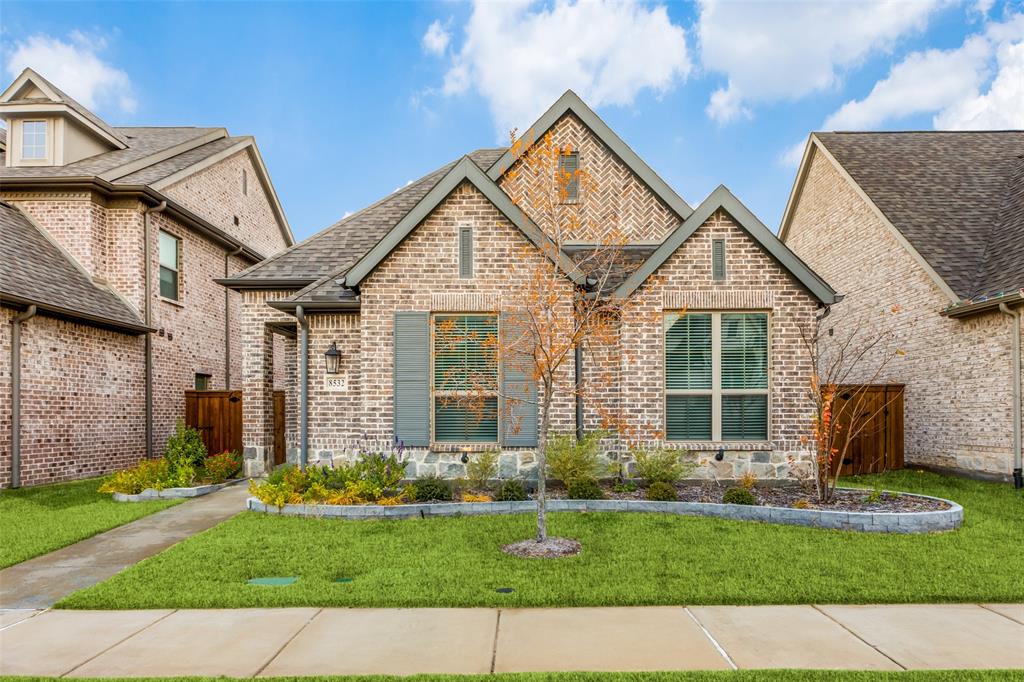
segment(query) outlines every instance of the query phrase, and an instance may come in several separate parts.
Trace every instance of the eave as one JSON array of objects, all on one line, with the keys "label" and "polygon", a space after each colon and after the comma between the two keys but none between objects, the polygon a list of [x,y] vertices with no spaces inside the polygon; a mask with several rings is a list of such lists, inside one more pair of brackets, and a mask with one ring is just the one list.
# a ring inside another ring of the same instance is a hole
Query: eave
[{"label": "eave", "polygon": [[0,304],[10,307],[23,308],[34,304],[39,310],[47,313],[51,316],[124,333],[138,335],[156,331],[156,329],[139,324],[134,324],[81,312],[48,303],[43,301],[0,292]]},{"label": "eave", "polygon": [[976,300],[963,300],[946,308],[941,312],[942,316],[953,318],[962,318],[993,311],[998,309],[1000,304],[1011,306],[1024,304],[1024,289],[1016,291],[999,293]]}]

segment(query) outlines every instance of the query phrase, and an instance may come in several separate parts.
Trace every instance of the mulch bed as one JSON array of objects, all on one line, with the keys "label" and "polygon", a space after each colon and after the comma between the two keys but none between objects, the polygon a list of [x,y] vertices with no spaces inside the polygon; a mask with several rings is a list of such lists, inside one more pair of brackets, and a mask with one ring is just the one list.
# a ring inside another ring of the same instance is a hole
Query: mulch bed
[{"label": "mulch bed", "polygon": [[502,546],[503,553],[526,558],[555,558],[573,556],[579,553],[582,548],[580,543],[575,540],[564,538],[549,537],[540,543],[535,539],[525,540]]}]

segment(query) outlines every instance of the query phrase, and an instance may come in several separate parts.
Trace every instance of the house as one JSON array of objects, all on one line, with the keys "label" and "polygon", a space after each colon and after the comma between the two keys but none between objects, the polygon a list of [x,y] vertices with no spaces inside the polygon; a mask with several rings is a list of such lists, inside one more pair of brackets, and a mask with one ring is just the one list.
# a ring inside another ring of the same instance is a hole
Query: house
[{"label": "house", "polygon": [[[501,477],[536,475],[537,404],[520,399],[514,420],[500,409],[474,419],[466,408],[446,402],[437,367],[466,373],[481,368],[509,391],[509,371],[502,357],[488,361],[473,343],[455,359],[440,346],[445,325],[505,334],[504,314],[512,292],[525,286],[531,266],[555,264],[565,276],[551,286],[566,302],[587,280],[574,265],[572,251],[587,247],[577,234],[555,244],[549,222],[518,198],[530,190],[516,149],[484,149],[470,152],[273,257],[220,282],[243,295],[244,431],[246,466],[251,474],[286,461],[323,462],[402,444],[409,475],[463,476],[467,458],[476,450],[497,450]],[[613,295],[623,301],[613,352],[571,360],[565,381],[590,381],[598,371],[611,376],[611,383],[576,405],[571,389],[557,394],[551,410],[554,429],[568,431],[598,428],[608,408],[651,427],[670,447],[707,454],[716,475],[729,479],[750,468],[763,478],[788,477],[791,457],[805,462],[809,362],[799,351],[799,328],[837,299],[835,292],[794,255],[723,186],[692,208],[571,91],[566,93],[522,136],[528,147],[551,135],[562,168],[585,170],[594,189],[574,188],[558,210],[616,224],[625,237],[626,268],[616,279]],[[277,336],[286,338],[300,400],[290,424],[274,417],[272,396],[276,366],[270,355]],[[746,358],[746,366],[722,370],[724,356]],[[533,395],[527,378],[519,392]]]},{"label": "house", "polygon": [[27,68],[0,96],[0,116],[7,122],[0,160],[0,351],[4,381],[0,386],[0,485],[30,485],[93,476],[130,465],[148,454],[158,454],[184,411],[184,390],[239,388],[241,381],[238,296],[217,285],[213,279],[249,267],[295,242],[254,139],[229,135],[222,127],[112,127],[36,72]]},{"label": "house", "polygon": [[981,132],[816,133],[810,137],[782,223],[780,237],[800,257],[846,294],[834,325],[861,324],[867,333],[892,332],[907,352],[877,380],[905,385],[905,460],[918,465],[1001,478],[1015,476],[1020,486],[1021,317],[1024,286],[1024,131]]}]

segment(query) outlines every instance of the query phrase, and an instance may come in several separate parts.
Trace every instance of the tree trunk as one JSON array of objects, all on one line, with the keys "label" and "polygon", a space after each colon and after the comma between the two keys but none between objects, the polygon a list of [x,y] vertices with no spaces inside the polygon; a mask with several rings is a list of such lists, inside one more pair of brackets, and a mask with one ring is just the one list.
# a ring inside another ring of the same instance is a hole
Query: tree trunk
[{"label": "tree trunk", "polygon": [[537,542],[544,542],[547,538],[546,513],[546,447],[549,424],[549,411],[550,403],[546,396],[542,404],[541,424],[538,435],[537,468]]}]

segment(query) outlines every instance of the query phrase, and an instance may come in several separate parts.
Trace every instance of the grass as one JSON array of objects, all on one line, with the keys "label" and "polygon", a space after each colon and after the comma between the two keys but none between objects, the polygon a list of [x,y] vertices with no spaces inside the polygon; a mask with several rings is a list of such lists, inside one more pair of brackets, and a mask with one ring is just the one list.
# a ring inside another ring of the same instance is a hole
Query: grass
[{"label": "grass", "polygon": [[[1024,602],[1024,555],[1017,540],[1024,515],[1024,498],[1009,486],[908,471],[861,478],[857,483],[951,498],[965,506],[965,523],[959,531],[921,535],[884,535],[655,514],[567,513],[550,515],[551,534],[579,539],[585,549],[579,557],[555,560],[526,560],[502,554],[499,546],[531,535],[533,515],[371,521],[349,521],[243,514],[143,562],[102,583],[70,595],[57,605],[62,608],[167,608],[293,606],[427,607],[468,606],[515,607],[692,604]],[[284,587],[249,586],[246,579],[265,576],[299,576],[297,583]],[[498,594],[498,587],[513,587],[514,593]]]},{"label": "grass", "polygon": [[[400,677],[392,676],[329,676],[315,677],[265,678],[267,682],[983,682],[994,681],[1017,682],[1024,681],[1024,670],[988,670],[887,672],[808,670],[746,670],[742,671],[716,671],[626,672],[597,673],[591,672],[527,673],[480,675],[420,675]],[[226,678],[105,678],[107,682],[211,682]],[[56,678],[0,677],[0,682],[29,682],[33,680],[47,680]]]},{"label": "grass", "polygon": [[0,491],[0,569],[63,547],[160,510],[179,502],[172,500],[135,503],[119,503],[112,500],[111,495],[96,493],[100,479],[90,479],[44,486]]}]

